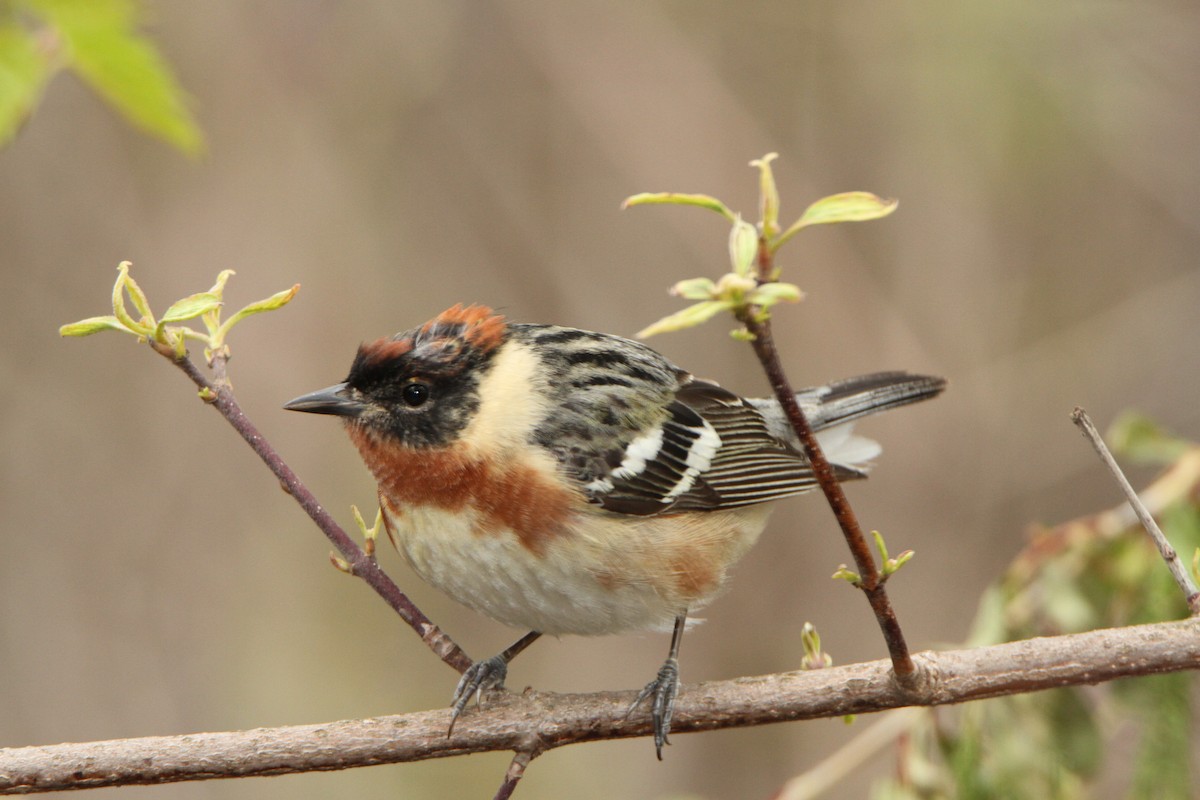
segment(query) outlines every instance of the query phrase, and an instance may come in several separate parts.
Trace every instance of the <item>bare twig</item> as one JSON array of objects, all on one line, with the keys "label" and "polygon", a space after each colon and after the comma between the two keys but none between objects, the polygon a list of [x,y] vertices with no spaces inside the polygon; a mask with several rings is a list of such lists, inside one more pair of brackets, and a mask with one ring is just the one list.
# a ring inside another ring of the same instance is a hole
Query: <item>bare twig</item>
[{"label": "bare twig", "polygon": [[1190,612],[1194,616],[1200,614],[1200,593],[1174,549],[1123,473],[1085,410],[1076,406],[1070,417],[1090,442],[1120,487],[1141,524],[1157,547],[1171,574],[1184,595]]},{"label": "bare twig", "polygon": [[[565,695],[529,691],[521,695],[502,693],[470,716],[470,725],[446,737],[449,710],[314,725],[0,750],[0,794],[9,794],[331,770],[493,751],[530,752],[531,742],[546,750],[574,743],[647,735],[652,727],[648,717],[626,718],[633,692]],[[838,717],[912,705],[939,705],[1129,677],[1200,668],[1200,619],[1192,619],[1028,640],[969,650],[918,653],[923,672],[932,677],[914,690],[898,686],[892,678],[890,661],[882,661],[687,686],[680,692],[672,726],[675,734],[804,719]]]},{"label": "bare twig", "polygon": [[504,781],[494,796],[494,800],[508,800],[513,794],[518,783],[523,776],[530,762],[539,754],[541,750],[521,750],[515,754],[505,775]]},{"label": "bare twig", "polygon": [[471,664],[470,658],[408,598],[372,558],[368,556],[337,523],[243,412],[230,389],[225,370],[226,355],[220,351],[213,356],[214,381],[209,381],[189,358],[177,358],[172,350],[155,347],[156,351],[163,355],[184,372],[257,454],[347,561],[352,574],[362,579],[413,629],[438,657],[461,673]]},{"label": "bare twig", "polygon": [[[1015,559],[1008,573],[1026,583],[1044,564],[1081,539],[1107,541],[1124,534],[1136,520],[1136,515],[1126,501],[1118,506],[1061,523],[1049,528],[1035,527],[1030,534],[1029,541]],[[1172,505],[1200,497],[1200,446],[1192,446],[1177,459],[1149,485],[1143,488],[1137,495],[1152,515],[1159,515]]]},{"label": "bare twig", "polygon": [[777,398],[804,448],[818,482],[842,530],[855,562],[861,580],[859,585],[866,595],[884,636],[897,678],[905,686],[917,680],[916,668],[910,656],[904,636],[862,529],[827,459],[824,455],[785,375],[774,343],[769,321],[758,321],[751,309],[740,313],[738,317],[752,336],[751,343],[766,373]]}]

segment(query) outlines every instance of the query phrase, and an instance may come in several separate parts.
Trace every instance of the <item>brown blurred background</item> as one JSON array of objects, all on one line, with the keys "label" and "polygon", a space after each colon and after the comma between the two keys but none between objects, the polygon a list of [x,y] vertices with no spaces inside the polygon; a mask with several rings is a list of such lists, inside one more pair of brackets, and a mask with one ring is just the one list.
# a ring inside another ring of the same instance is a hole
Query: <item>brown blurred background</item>
[{"label": "brown blurred background", "polygon": [[[0,158],[0,260],[3,269],[0,498],[7,523],[0,550],[0,746],[313,722],[433,708],[445,704],[455,679],[366,588],[329,568],[326,542],[183,376],[124,336],[60,341],[57,325],[104,312],[118,261],[127,259],[159,310],[232,267],[231,307],[302,282],[294,305],[237,330],[231,367],[240,400],[265,433],[346,525],[349,505],[372,506],[374,486],[336,423],[281,411],[284,400],[343,378],[358,342],[413,325],[458,300],[491,303],[512,317],[629,334],[681,305],[664,290],[677,279],[726,271],[724,223],[707,211],[665,208],[618,211],[619,201],[638,190],[706,191],[751,215],[757,178],[746,162],[773,150],[787,220],[820,195],[862,188],[902,201],[889,220],[808,231],[784,251],[783,265],[809,299],[778,314],[777,332],[792,379],[805,384],[872,370],[902,368],[946,374],[953,384],[944,398],[863,425],[886,445],[873,479],[850,489],[864,522],[918,555],[892,586],[909,642],[920,649],[964,638],[979,594],[1021,545],[1028,522],[1061,520],[1117,502],[1117,493],[1066,416],[1081,403],[1104,425],[1130,406],[1193,438],[1200,435],[1200,229],[1200,14],[1183,2],[952,3],[446,2],[366,3],[153,3],[151,30],[193,95],[209,153],[195,163],[131,130],[73,78],[56,78],[35,117]],[[815,622],[837,663],[882,657],[885,650],[865,601],[829,575],[848,556],[822,500],[790,500],[682,651],[687,682],[798,668],[802,622]],[[646,739],[569,748],[539,758],[518,791],[521,798],[761,798],[815,763],[873,720],[834,720],[675,738],[662,765]],[[145,798],[487,797],[496,789],[509,757],[501,754],[339,773],[137,790]],[[544,640],[514,663],[509,685],[573,691],[637,688],[660,666],[666,636]],[[651,342],[679,363],[747,394],[767,391],[748,350],[718,324]],[[382,558],[421,606],[477,657],[496,652],[516,634],[447,601],[416,580],[389,549]],[[863,796],[862,778],[844,783],[836,797]],[[883,755],[866,772],[885,775],[892,762]]]}]

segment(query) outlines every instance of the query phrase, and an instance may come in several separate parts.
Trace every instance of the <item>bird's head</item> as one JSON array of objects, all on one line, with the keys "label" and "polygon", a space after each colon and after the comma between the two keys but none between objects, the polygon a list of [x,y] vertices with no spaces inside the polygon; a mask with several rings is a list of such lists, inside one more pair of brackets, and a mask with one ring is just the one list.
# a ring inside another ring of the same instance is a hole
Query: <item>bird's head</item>
[{"label": "bird's head", "polygon": [[509,336],[504,318],[485,306],[458,304],[417,328],[361,345],[345,382],[292,399],[283,407],[290,410],[341,416],[350,427],[377,440],[412,448],[442,447],[451,443],[470,421],[480,407],[479,383],[487,372],[495,354]]}]

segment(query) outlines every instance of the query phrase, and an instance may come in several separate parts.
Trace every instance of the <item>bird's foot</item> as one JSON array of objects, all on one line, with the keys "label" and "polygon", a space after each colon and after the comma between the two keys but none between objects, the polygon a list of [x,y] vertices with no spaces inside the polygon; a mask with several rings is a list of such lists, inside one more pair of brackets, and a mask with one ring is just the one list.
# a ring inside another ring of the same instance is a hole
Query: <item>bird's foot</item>
[{"label": "bird's foot", "polygon": [[451,735],[457,720],[474,694],[478,706],[484,692],[502,688],[506,677],[508,660],[502,654],[483,660],[474,662],[462,675],[452,698],[452,714],[447,736]]},{"label": "bird's foot", "polygon": [[679,686],[679,671],[677,659],[673,657],[667,659],[655,678],[643,688],[627,712],[627,717],[645,700],[652,698],[651,707],[656,755],[661,762],[663,746],[669,744],[668,736]]}]

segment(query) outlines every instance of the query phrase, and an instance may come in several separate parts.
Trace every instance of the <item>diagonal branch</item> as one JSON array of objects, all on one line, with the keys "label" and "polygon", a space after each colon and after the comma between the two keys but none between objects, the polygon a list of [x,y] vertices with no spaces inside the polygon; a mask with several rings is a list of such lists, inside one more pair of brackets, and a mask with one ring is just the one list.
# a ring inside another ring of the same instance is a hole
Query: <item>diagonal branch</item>
[{"label": "diagonal branch", "polygon": [[916,667],[911,657],[901,628],[861,526],[795,397],[794,392],[784,372],[773,337],[769,321],[760,321],[752,307],[739,310],[738,317],[752,337],[751,343],[765,371],[776,396],[804,448],[818,482],[825,495],[850,549],[860,577],[859,587],[866,595],[884,636],[896,675],[901,681],[911,682],[919,680]]},{"label": "diagonal branch", "polygon": [[[569,744],[646,735],[652,730],[648,715],[625,717],[633,692],[564,695],[527,690],[523,695],[499,693],[483,708],[472,713],[452,736],[446,737],[449,710],[302,726],[6,749],[0,750],[0,795],[124,785],[135,785],[332,770],[503,750],[532,755]],[[685,686],[680,692],[673,722],[673,734],[874,712],[906,706],[940,705],[1116,679],[1200,668],[1200,619],[1192,619],[1028,640],[968,650],[920,653],[917,657],[930,680],[913,689],[895,681],[889,660]],[[517,758],[505,781],[514,784],[528,759]]]},{"label": "diagonal branch", "polygon": [[540,745],[533,749],[517,751],[513,758],[507,771],[503,782],[494,796],[494,800],[509,800],[531,761],[541,753]]},{"label": "diagonal branch", "polygon": [[351,574],[362,579],[413,629],[438,657],[461,673],[471,664],[470,658],[408,598],[379,566],[338,524],[244,413],[234,397],[224,373],[225,354],[218,352],[213,358],[215,381],[208,380],[188,357],[177,358],[171,349],[154,348],[186,374],[201,391],[202,397],[217,409],[277,477],[285,491],[291,494],[349,564]]},{"label": "diagonal branch", "polygon": [[1190,612],[1193,616],[1200,614],[1200,592],[1179,558],[1177,553],[1118,465],[1086,411],[1077,406],[1071,414],[1072,420],[1092,445],[1122,491],[1142,526],[1157,548],[1177,585],[1183,593]]}]

